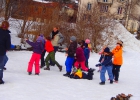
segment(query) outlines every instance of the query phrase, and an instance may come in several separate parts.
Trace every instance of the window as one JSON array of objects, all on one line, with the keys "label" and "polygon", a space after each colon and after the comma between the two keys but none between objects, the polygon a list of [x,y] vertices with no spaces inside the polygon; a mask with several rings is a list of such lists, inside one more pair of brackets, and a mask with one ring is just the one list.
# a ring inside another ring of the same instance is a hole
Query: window
[{"label": "window", "polygon": [[101,5],[100,7],[100,11],[103,12],[108,12],[108,5]]},{"label": "window", "polygon": [[118,7],[118,14],[122,14],[122,9],[123,11],[122,7]]},{"label": "window", "polygon": [[91,10],[91,3],[88,3],[87,6],[87,10]]},{"label": "window", "polygon": [[43,11],[43,13],[46,13],[46,8],[44,6]]},{"label": "window", "polygon": [[103,0],[103,2],[108,2],[108,0]]},{"label": "window", "polygon": [[38,7],[36,5],[35,7],[35,11],[38,11]]}]

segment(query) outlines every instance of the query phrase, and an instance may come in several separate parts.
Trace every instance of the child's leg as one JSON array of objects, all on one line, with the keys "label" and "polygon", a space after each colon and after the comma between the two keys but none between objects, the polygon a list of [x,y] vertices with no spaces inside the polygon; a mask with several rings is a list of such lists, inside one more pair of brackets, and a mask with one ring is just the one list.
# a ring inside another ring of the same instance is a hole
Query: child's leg
[{"label": "child's leg", "polygon": [[113,81],[113,77],[112,70],[112,66],[108,66],[107,69],[108,75],[110,80]]},{"label": "child's leg", "polygon": [[80,63],[82,70],[87,71],[88,71],[88,69],[85,65],[85,61],[84,61],[80,62]]},{"label": "child's leg", "polygon": [[48,62],[50,59],[50,52],[45,59],[47,69],[48,67],[49,69],[49,62]]},{"label": "child's leg", "polygon": [[36,58],[35,53],[33,53],[29,62],[27,71],[29,72],[33,72],[32,71],[33,64]]},{"label": "child's leg", "polygon": [[59,68],[60,66],[60,65],[55,59],[55,52],[54,51],[50,53],[50,58],[52,62],[53,63],[57,65]]},{"label": "child's leg", "polygon": [[79,62],[77,60],[74,64],[74,68],[75,66],[78,70],[79,66]]},{"label": "child's leg", "polygon": [[41,56],[40,54],[36,54],[35,65],[35,73],[38,74],[40,73],[39,63]]},{"label": "child's leg", "polygon": [[101,82],[105,82],[105,77],[106,67],[104,66],[102,66],[102,68],[100,72],[100,76]]},{"label": "child's leg", "polygon": [[67,73],[71,73],[72,66],[74,61],[74,57],[67,57],[66,62],[65,60],[66,70]]}]

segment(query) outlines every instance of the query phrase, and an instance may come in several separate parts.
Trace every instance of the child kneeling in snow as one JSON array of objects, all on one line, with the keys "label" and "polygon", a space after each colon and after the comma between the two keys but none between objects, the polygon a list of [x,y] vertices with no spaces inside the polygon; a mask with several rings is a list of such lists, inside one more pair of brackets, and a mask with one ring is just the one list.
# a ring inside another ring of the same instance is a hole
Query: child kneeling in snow
[{"label": "child kneeling in snow", "polygon": [[85,79],[92,80],[93,78],[94,72],[93,74],[94,71],[95,70],[90,68],[88,71],[88,73],[82,72],[81,69],[77,69],[75,66],[73,69],[72,75],[71,73],[70,78],[77,79]]}]

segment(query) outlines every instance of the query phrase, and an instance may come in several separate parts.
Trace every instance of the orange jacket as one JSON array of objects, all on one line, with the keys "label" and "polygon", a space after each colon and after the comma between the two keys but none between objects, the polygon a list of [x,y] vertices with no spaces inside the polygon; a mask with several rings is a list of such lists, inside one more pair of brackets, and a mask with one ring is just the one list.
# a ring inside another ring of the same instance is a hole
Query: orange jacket
[{"label": "orange jacket", "polygon": [[122,52],[122,47],[119,49],[115,48],[112,50],[113,56],[113,64],[116,65],[122,65],[123,63],[123,59],[122,55],[123,51]]},{"label": "orange jacket", "polygon": [[45,44],[45,49],[47,52],[51,52],[54,51],[53,45],[52,45],[51,41],[47,40]]}]

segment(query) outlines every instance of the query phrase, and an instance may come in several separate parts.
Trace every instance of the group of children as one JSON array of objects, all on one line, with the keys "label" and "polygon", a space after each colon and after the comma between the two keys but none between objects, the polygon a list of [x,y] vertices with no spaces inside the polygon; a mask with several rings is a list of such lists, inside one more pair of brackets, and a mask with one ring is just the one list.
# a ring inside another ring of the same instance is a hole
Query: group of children
[{"label": "group of children", "polygon": [[106,70],[108,73],[109,78],[110,82],[111,85],[113,82],[118,83],[119,74],[120,70],[120,68],[123,62],[122,53],[122,46],[123,42],[122,41],[118,41],[115,48],[111,51],[110,50],[107,46],[104,46],[99,54],[101,55],[100,59],[99,60],[99,64],[94,65],[97,67],[99,67],[98,73],[99,72],[100,72],[100,76],[101,82],[98,84],[102,85],[105,85],[105,80],[106,82],[105,75]]},{"label": "group of children", "polygon": [[[66,55],[67,57],[65,63],[66,69],[66,73],[62,75],[65,76],[76,79],[87,79],[92,80],[94,73],[93,73],[95,69],[89,68],[88,64],[88,60],[90,55],[90,40],[88,39],[85,40],[77,43],[76,38],[75,36],[71,36],[70,39],[70,44],[66,50]],[[101,55],[100,59],[99,60],[100,63],[96,65],[96,67],[100,67],[100,76],[101,82],[98,84],[103,85],[105,84],[105,73],[107,69],[107,71],[109,76],[110,84],[114,83],[113,82],[113,80],[114,78],[116,82],[118,81],[119,73],[122,62],[119,64],[114,62],[117,62],[121,57],[121,61],[122,59],[122,42],[117,42],[117,45],[115,49],[111,52],[109,48],[105,46],[100,53]],[[40,71],[39,63],[41,56],[41,55],[44,50],[45,49],[48,53],[48,54],[45,60],[46,66],[47,67],[43,69],[46,70],[50,70],[50,66],[49,61],[50,60],[58,66],[60,72],[61,70],[62,72],[62,67],[55,59],[55,55],[54,48],[52,44],[51,39],[50,37],[47,37],[44,42],[44,37],[40,36],[38,36],[36,42],[30,42],[30,41],[26,39],[26,42],[32,46],[33,48],[33,53],[31,58],[29,62],[28,68],[27,70],[30,76],[32,73],[32,69],[34,61],[35,63],[35,75],[39,75]],[[116,53],[120,52],[120,47],[121,49],[121,51],[120,58],[118,58],[118,54]],[[113,64],[112,61],[112,57],[113,59]],[[117,65],[117,69],[116,67]]]}]

